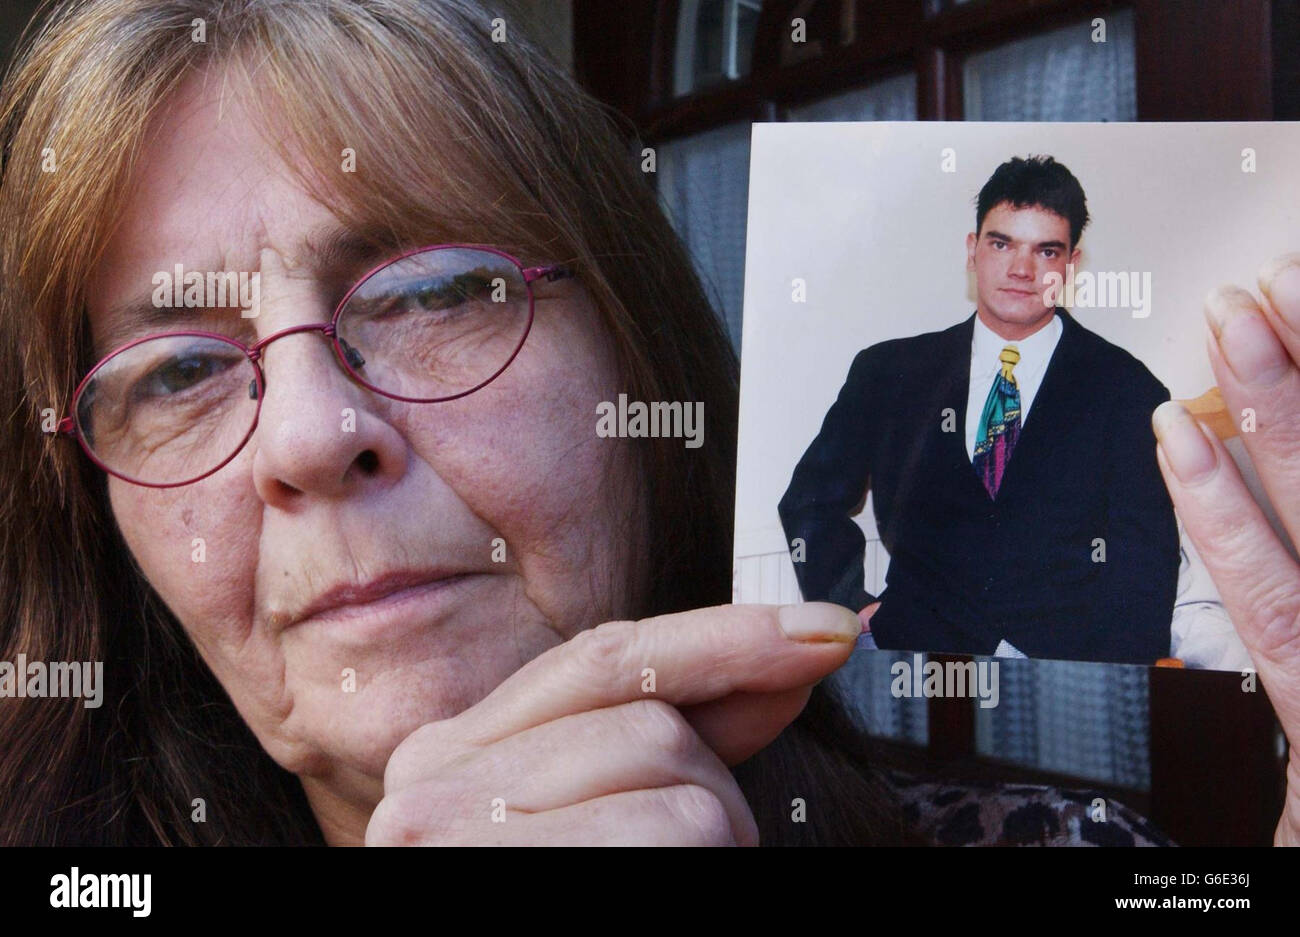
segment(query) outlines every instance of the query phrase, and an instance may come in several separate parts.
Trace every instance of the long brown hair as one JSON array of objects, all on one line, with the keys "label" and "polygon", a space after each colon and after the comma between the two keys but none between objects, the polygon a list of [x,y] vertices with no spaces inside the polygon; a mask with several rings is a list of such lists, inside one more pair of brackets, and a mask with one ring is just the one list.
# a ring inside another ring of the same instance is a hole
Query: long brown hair
[{"label": "long brown hair", "polygon": [[[0,452],[0,660],[104,661],[109,704],[92,711],[76,700],[7,699],[0,703],[0,843],[321,843],[321,835],[296,778],[271,761],[132,560],[111,516],[104,477],[71,444],[48,434],[50,414],[62,415],[89,357],[84,285],[108,243],[154,119],[183,80],[201,74],[247,89],[272,138],[312,192],[359,231],[384,226],[406,243],[491,242],[531,262],[567,261],[590,292],[618,349],[619,372],[630,399],[704,401],[708,445],[690,450],[671,440],[646,440],[640,473],[651,534],[641,547],[652,581],[636,585],[643,616],[729,601],[737,386],[736,357],[645,177],[630,132],[520,35],[493,43],[490,14],[465,0],[46,0],[44,24],[30,36],[0,91],[0,397],[6,415]],[[896,813],[838,706],[819,689],[805,714],[773,745],[737,771],[767,842],[893,842],[901,837]],[[805,825],[789,821],[794,796],[815,804]],[[355,155],[356,172],[338,171],[347,149]]]}]

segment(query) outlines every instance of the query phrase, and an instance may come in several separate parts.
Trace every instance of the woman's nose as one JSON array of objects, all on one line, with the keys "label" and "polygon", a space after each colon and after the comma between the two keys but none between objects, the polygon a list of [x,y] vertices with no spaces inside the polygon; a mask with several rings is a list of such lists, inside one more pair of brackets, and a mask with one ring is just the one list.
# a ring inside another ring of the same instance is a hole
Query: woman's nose
[{"label": "woman's nose", "polygon": [[261,365],[266,379],[258,425],[250,444],[254,448],[253,465],[255,487],[264,502],[287,509],[311,496],[333,499],[348,497],[365,488],[392,484],[405,473],[407,453],[405,439],[385,414],[398,403],[386,401],[351,380],[336,357],[331,339],[318,330],[285,333],[262,347]]}]

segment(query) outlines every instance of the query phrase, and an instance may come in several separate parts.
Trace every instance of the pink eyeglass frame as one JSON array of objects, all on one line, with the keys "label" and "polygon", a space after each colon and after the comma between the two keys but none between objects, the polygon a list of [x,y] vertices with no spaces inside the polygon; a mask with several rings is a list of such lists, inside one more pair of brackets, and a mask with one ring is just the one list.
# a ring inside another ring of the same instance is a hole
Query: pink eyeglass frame
[{"label": "pink eyeglass frame", "polygon": [[[338,303],[329,321],[293,326],[280,330],[249,346],[231,337],[206,331],[192,330],[153,333],[133,340],[114,349],[98,361],[76,386],[68,412],[59,422],[52,435],[73,437],[90,460],[107,473],[132,484],[152,488],[174,488],[194,483],[214,474],[237,457],[257,429],[265,393],[266,380],[260,362],[264,349],[273,342],[289,335],[317,331],[329,339],[339,365],[352,380],[371,391],[389,399],[412,403],[438,403],[462,398],[487,386],[509,367],[522,349],[533,325],[535,300],[532,284],[542,278],[550,282],[576,275],[570,266],[560,264],[526,267],[515,257],[499,249],[485,245],[453,243],[433,245],[413,249],[379,263],[361,276]],[[341,347],[336,328],[343,309],[356,291],[378,272],[405,258],[430,251],[448,249],[473,250],[493,254],[507,260],[520,271],[528,294],[528,319],[520,339],[506,361],[492,374],[475,386],[455,394],[437,398],[410,398],[389,393],[371,384],[349,365]],[[183,337],[187,336],[214,339],[239,348],[253,365],[257,390],[257,405],[249,429],[228,457],[207,472],[185,481],[166,483],[144,482],[115,471],[101,461],[86,442],[75,416],[81,395],[100,368],[119,353],[142,343],[164,337]]]}]

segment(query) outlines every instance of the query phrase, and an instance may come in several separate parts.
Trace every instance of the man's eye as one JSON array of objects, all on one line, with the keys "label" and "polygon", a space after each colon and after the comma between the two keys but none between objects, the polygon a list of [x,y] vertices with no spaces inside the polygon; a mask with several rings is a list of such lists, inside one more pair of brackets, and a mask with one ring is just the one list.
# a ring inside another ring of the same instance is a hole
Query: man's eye
[{"label": "man's eye", "polygon": [[1046,257],[1050,259],[1057,257],[1057,251],[1054,249],[1045,249],[1043,252]]}]

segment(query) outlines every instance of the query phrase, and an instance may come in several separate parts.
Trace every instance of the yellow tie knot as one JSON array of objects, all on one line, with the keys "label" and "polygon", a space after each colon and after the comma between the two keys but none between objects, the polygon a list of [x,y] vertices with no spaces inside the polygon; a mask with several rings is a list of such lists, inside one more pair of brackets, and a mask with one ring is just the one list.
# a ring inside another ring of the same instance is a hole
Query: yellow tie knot
[{"label": "yellow tie knot", "polygon": [[1007,346],[999,353],[999,359],[1002,364],[1001,372],[1003,377],[1015,385],[1016,380],[1013,374],[1013,369],[1020,359],[1020,355],[1017,349],[1013,346]]}]

